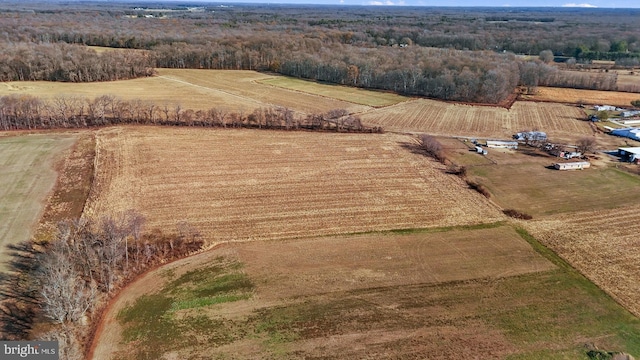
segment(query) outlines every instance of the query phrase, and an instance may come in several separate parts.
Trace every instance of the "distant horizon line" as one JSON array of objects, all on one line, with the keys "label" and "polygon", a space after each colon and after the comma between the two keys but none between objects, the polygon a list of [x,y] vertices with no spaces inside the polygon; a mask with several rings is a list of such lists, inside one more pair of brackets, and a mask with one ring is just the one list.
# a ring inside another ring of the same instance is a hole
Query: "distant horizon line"
[{"label": "distant horizon line", "polygon": [[593,5],[586,3],[569,3],[561,5],[538,5],[534,6],[512,5],[507,4],[503,5],[434,5],[409,4],[401,2],[391,4],[387,2],[378,4],[366,3],[362,4],[341,2],[339,3],[317,2],[305,2],[304,0],[280,1],[266,1],[262,0],[250,1],[243,0],[239,1],[196,0],[114,0],[116,1],[108,0],[10,0],[6,3],[13,3],[17,2],[25,4],[50,3],[102,3],[106,2],[126,4],[135,4],[150,3],[161,4],[165,3],[190,5],[205,4],[232,5],[294,5],[317,6],[350,7],[399,7],[408,8],[412,7],[421,8],[475,8],[498,9],[544,9],[593,10],[603,9],[606,10],[622,10],[626,9],[635,10],[640,10],[640,6],[636,7],[613,7]]}]

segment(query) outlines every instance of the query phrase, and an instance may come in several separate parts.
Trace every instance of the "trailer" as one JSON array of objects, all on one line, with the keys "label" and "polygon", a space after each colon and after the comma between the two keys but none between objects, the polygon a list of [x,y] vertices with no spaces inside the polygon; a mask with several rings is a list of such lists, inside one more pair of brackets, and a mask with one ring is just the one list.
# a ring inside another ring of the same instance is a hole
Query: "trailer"
[{"label": "trailer", "polygon": [[558,163],[554,164],[554,168],[558,170],[582,170],[590,167],[590,163],[586,161],[582,161],[580,162],[576,162]]}]

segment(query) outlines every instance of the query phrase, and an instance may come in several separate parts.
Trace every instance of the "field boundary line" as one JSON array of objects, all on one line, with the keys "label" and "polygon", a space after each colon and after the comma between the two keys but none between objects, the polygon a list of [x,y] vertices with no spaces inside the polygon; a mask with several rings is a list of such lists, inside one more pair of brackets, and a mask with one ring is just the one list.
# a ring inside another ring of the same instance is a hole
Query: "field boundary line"
[{"label": "field boundary line", "polygon": [[244,101],[247,101],[266,106],[277,107],[277,105],[269,103],[264,102],[253,98],[244,96],[227,91],[215,88],[208,87],[201,85],[196,84],[183,80],[178,79],[165,75],[161,75],[156,77],[184,84],[194,87],[221,93],[235,97]]},{"label": "field boundary line", "polygon": [[597,284],[588,276],[579,269],[573,266],[569,261],[552,249],[538,240],[535,236],[531,235],[523,226],[516,224],[514,226],[517,233],[539,254],[580,283],[585,288],[589,287],[597,289],[602,295],[612,300],[628,313],[635,317],[640,317],[640,315],[633,311],[623,303],[622,299],[615,294],[614,292],[605,290]]},{"label": "field boundary line", "polygon": [[[358,115],[370,112],[370,111],[389,107],[404,103],[408,101],[414,100],[414,98],[408,98],[408,99],[394,104],[378,106],[375,106],[338,98],[328,96],[296,89],[293,89],[281,86],[274,85],[266,83],[262,82],[277,78],[278,77],[273,77],[268,79],[251,80],[251,83],[258,84],[274,88],[281,89],[302,94],[315,96],[327,99],[348,102],[357,105],[365,106],[369,108],[369,109],[362,111],[352,113],[352,115]],[[377,92],[373,89],[355,88],[368,91]],[[338,84],[331,84],[334,86],[345,86]],[[320,84],[317,82],[311,82],[315,84]]]}]

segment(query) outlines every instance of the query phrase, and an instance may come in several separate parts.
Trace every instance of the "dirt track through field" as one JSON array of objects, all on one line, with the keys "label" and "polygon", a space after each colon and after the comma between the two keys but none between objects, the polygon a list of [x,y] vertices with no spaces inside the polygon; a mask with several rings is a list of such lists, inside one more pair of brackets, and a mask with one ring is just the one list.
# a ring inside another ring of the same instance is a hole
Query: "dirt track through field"
[{"label": "dirt track through field", "polygon": [[275,105],[265,103],[252,98],[238,95],[231,92],[226,91],[210,87],[199,85],[189,82],[171,77],[172,76],[157,76],[160,78],[179,83],[187,85],[193,87],[206,90],[213,93],[217,93],[237,98],[243,101],[252,102],[260,106],[265,107],[272,107]]}]

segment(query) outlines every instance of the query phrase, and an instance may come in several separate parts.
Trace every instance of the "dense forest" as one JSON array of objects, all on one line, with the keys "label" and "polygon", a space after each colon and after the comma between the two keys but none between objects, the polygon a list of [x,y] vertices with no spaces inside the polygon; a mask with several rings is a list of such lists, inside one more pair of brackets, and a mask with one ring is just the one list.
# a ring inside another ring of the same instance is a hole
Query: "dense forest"
[{"label": "dense forest", "polygon": [[[468,102],[497,103],[507,98],[518,85],[530,87],[545,85],[610,90],[616,90],[615,74],[593,74],[563,71],[547,64],[555,58],[564,61],[563,67],[576,67],[595,59],[612,59],[622,66],[638,66],[640,54],[640,10],[536,8],[529,9],[489,8],[440,8],[265,5],[160,4],[144,3],[144,9],[130,3],[15,3],[0,4],[0,45],[5,49],[0,56],[0,80],[103,81],[153,75],[153,67],[221,69],[245,69],[276,72],[286,75],[360,87],[390,90],[405,94]],[[86,46],[98,46],[130,50],[97,53]],[[542,59],[542,52],[550,54],[552,59]]]}]

